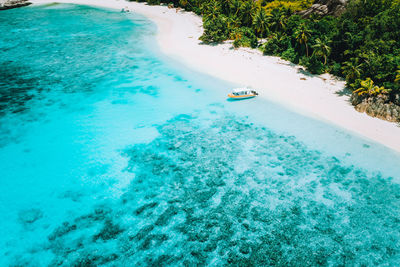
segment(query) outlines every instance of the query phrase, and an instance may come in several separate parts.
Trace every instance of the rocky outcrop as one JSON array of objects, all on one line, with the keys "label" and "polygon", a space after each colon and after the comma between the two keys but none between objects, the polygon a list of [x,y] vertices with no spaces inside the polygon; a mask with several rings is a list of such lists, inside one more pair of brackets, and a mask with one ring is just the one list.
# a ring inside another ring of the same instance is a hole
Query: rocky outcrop
[{"label": "rocky outcrop", "polygon": [[26,6],[31,4],[32,3],[26,0],[0,0],[0,10],[4,10],[9,9]]},{"label": "rocky outcrop", "polygon": [[299,12],[298,14],[304,17],[308,17],[312,14],[316,14],[319,15],[324,16],[328,15],[339,16],[344,13],[348,0],[315,0],[314,4],[309,8],[305,10]]},{"label": "rocky outcrop", "polygon": [[354,105],[356,110],[364,114],[364,112],[370,116],[375,117],[392,122],[400,122],[400,105],[398,105],[389,100],[389,97],[384,95],[380,95],[376,97],[363,98],[357,95],[353,94],[350,99],[352,104]]}]

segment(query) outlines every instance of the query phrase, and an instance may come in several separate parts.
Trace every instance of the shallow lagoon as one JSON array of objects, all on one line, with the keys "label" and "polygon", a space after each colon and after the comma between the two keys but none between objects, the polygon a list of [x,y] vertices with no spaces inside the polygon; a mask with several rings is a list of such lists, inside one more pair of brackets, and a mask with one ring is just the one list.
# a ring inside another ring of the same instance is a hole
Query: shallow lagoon
[{"label": "shallow lagoon", "polygon": [[3,233],[0,238],[0,265],[161,265],[228,265],[395,265],[400,262],[400,216],[399,155],[377,144],[361,139],[333,126],[298,115],[276,104],[257,99],[237,102],[226,101],[226,92],[232,85],[189,70],[160,54],[154,42],[155,26],[141,16],[81,6],[55,4],[41,7],[30,7],[2,12],[0,20],[0,111],[0,227]]}]

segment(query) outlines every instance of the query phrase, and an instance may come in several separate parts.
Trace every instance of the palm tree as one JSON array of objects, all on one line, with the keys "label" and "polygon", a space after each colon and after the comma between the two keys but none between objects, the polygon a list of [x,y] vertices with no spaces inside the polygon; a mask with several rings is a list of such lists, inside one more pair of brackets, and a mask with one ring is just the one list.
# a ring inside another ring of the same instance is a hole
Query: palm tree
[{"label": "palm tree", "polygon": [[374,96],[381,94],[385,94],[389,93],[389,90],[382,87],[376,86],[371,78],[367,78],[366,80],[360,82],[361,85],[362,86],[353,92],[356,93],[361,96],[363,95]]},{"label": "palm tree", "polygon": [[301,44],[300,45],[304,44],[306,48],[306,55],[308,58],[308,41],[311,36],[311,29],[310,31],[305,23],[303,23],[296,29],[295,33],[297,41]]},{"label": "palm tree", "polygon": [[344,62],[342,68],[342,72],[345,76],[347,82],[353,81],[357,79],[361,76],[361,67],[364,65],[361,63],[359,63],[359,59],[357,58],[351,58],[350,61],[348,61]]},{"label": "palm tree", "polygon": [[254,11],[256,8],[255,2],[252,0],[247,0],[242,3],[240,13],[239,13],[241,17],[242,23],[246,26],[251,26],[253,21],[252,15],[254,14]]},{"label": "palm tree", "polygon": [[325,38],[324,39],[322,42],[320,38],[318,38],[314,41],[316,42],[312,47],[314,50],[313,54],[324,58],[324,65],[326,65],[327,61],[327,57],[329,56],[331,52],[331,47],[328,45],[332,42],[331,41]]},{"label": "palm tree", "polygon": [[287,18],[283,12],[279,9],[276,9],[272,10],[268,17],[269,24],[270,28],[274,30],[274,32],[282,31],[285,30],[286,26],[286,20]]},{"label": "palm tree", "polygon": [[268,21],[266,13],[264,9],[260,8],[256,13],[253,19],[253,24],[257,32],[260,36],[262,39],[264,36],[264,32],[265,34],[268,30]]}]

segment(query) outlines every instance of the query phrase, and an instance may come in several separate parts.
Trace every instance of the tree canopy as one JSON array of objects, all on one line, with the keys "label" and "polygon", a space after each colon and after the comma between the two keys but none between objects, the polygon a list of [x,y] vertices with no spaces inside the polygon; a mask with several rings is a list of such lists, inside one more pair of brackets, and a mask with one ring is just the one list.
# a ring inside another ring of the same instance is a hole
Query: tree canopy
[{"label": "tree canopy", "polygon": [[[329,16],[321,17],[314,15],[308,18],[303,18],[295,13],[311,6],[314,0],[181,0],[146,0],[150,4],[168,3],[196,13],[203,16],[204,35],[200,39],[206,43],[219,42],[232,39],[235,47],[244,46],[257,47],[262,50],[265,54],[279,56],[296,64],[304,65],[310,72],[318,74],[328,72],[346,79],[348,87],[355,91],[362,87],[361,82],[370,79],[377,88],[384,88],[378,92],[389,94],[392,99],[400,99],[400,73],[400,0],[350,0],[345,13],[339,17],[333,17]],[[265,39],[261,44],[259,38]]]}]

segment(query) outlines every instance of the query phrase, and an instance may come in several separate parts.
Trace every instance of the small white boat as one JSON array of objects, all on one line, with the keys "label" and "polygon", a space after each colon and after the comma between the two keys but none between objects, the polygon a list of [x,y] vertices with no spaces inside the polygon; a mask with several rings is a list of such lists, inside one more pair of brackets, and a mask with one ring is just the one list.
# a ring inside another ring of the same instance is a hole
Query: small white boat
[{"label": "small white boat", "polygon": [[243,99],[252,98],[258,95],[258,93],[254,90],[247,88],[236,88],[238,89],[233,89],[231,93],[228,94],[228,97],[232,99]]}]

